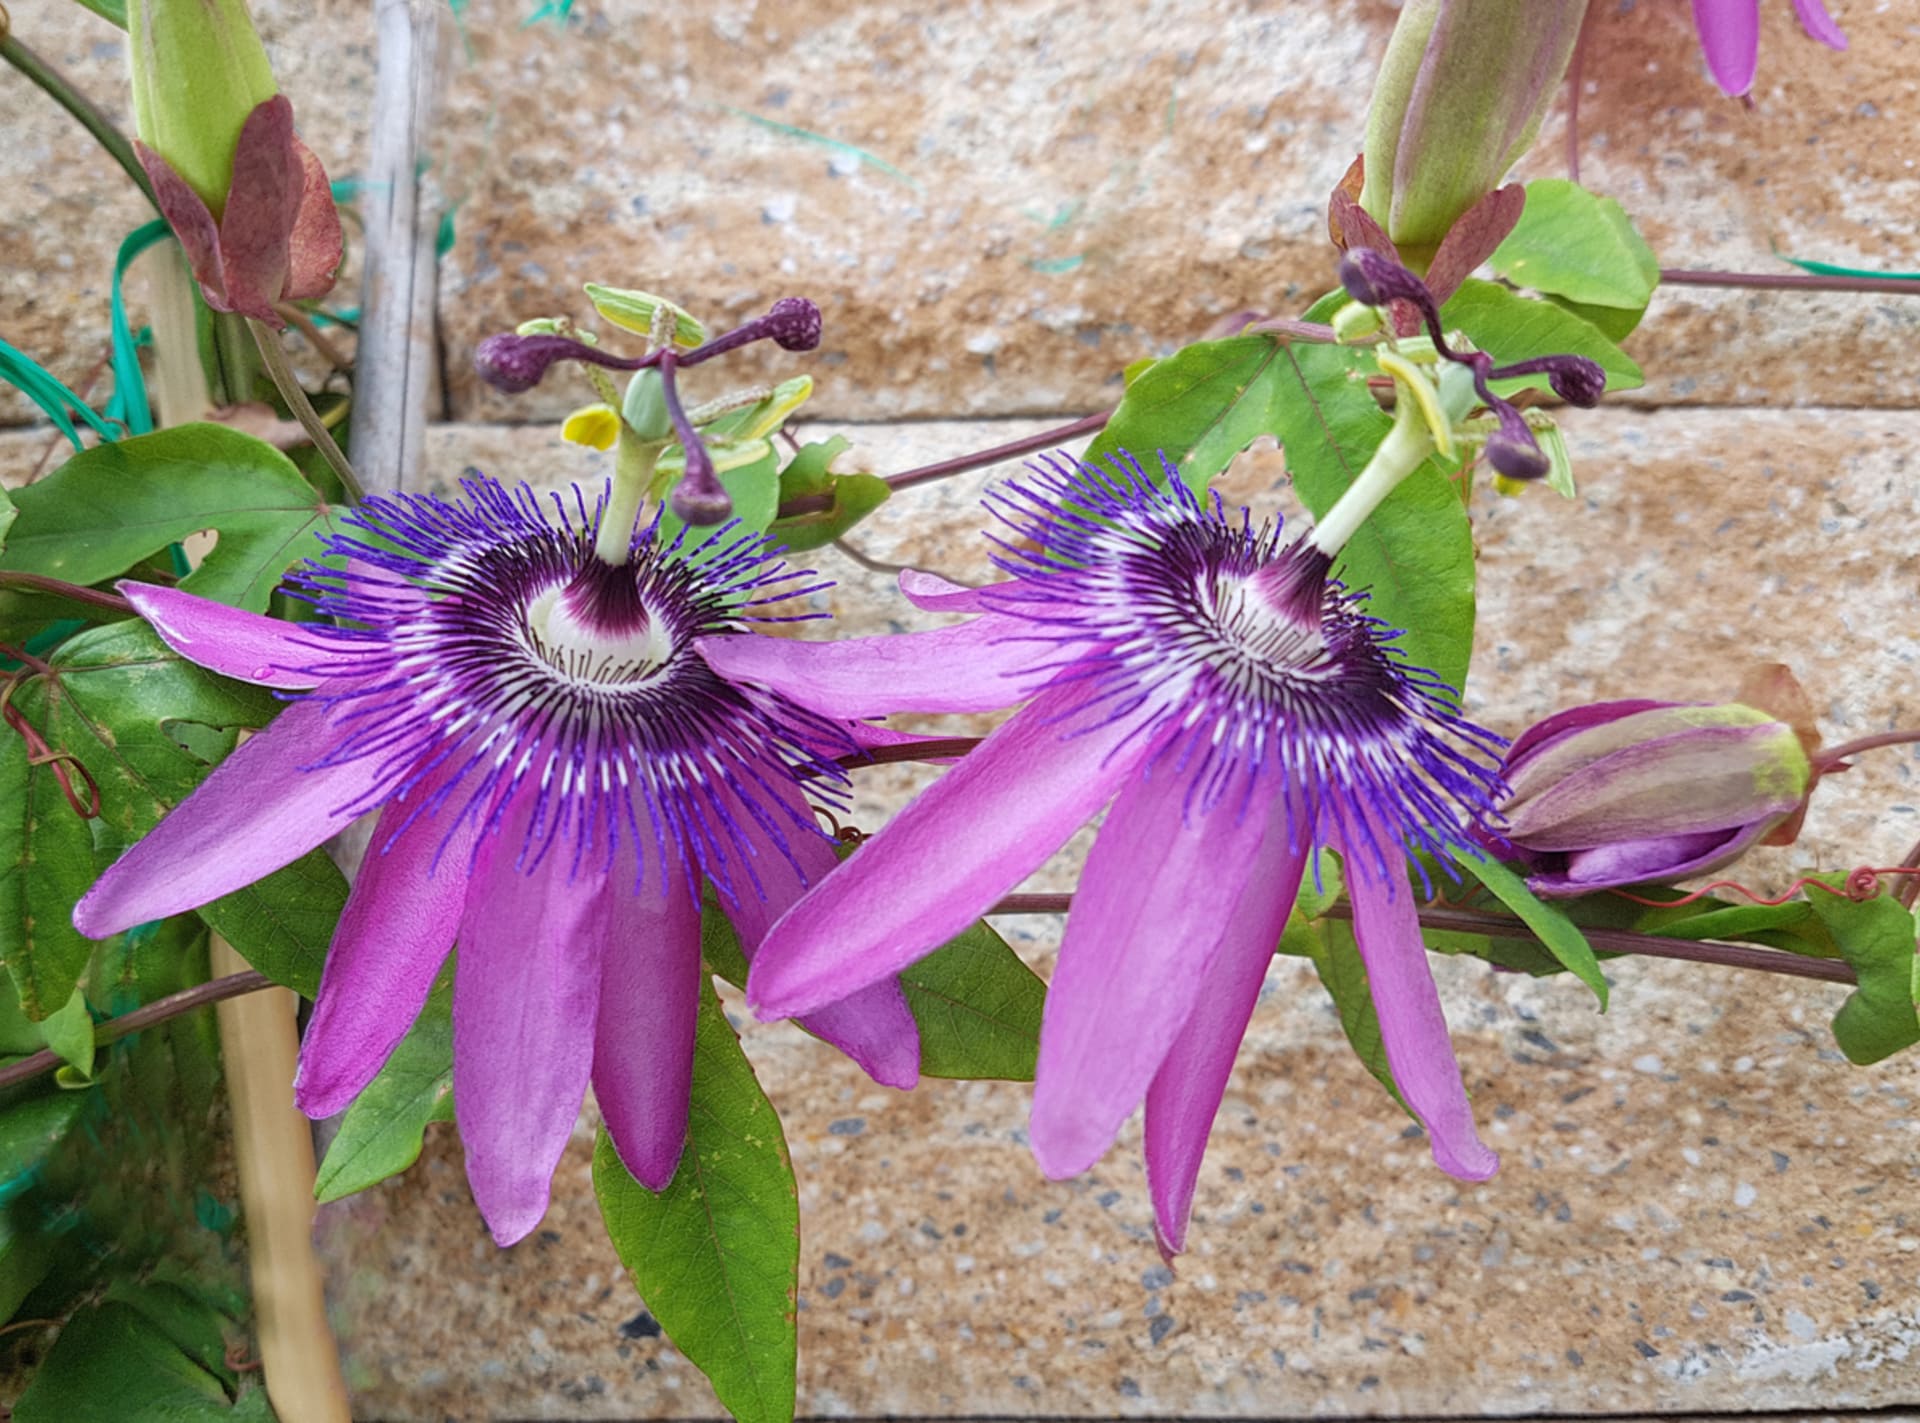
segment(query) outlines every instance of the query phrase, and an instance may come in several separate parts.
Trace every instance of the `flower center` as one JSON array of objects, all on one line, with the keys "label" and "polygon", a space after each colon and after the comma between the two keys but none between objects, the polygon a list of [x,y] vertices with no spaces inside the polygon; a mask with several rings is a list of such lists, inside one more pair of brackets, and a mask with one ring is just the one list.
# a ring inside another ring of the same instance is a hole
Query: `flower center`
[{"label": "flower center", "polygon": [[665,619],[649,615],[639,591],[635,568],[630,564],[617,568],[592,560],[568,584],[547,589],[533,598],[524,615],[531,650],[560,676],[576,684],[600,686],[630,685],[648,679],[670,660],[676,647]]}]

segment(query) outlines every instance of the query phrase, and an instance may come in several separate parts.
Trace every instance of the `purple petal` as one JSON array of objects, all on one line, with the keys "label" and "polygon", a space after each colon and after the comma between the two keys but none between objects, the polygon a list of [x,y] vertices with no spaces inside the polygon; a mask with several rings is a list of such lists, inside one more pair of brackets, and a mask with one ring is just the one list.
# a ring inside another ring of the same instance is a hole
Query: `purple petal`
[{"label": "purple petal", "polygon": [[902,593],[915,607],[925,611],[976,614],[992,611],[982,597],[982,590],[957,583],[931,572],[906,567],[898,574],[898,585]]},{"label": "purple petal", "polygon": [[991,613],[952,627],[917,633],[884,635],[827,642],[809,642],[752,634],[702,638],[695,645],[715,671],[732,680],[764,684],[823,715],[859,719],[905,711],[934,713],[994,710],[1025,700],[1057,671],[1060,655],[1051,644],[1034,639],[1031,623]]},{"label": "purple petal", "polygon": [[1306,858],[1307,842],[1291,847],[1285,816],[1274,816],[1248,873],[1248,885],[1219,945],[1205,990],[1157,1070],[1146,1095],[1144,1151],[1148,1181],[1156,1217],[1156,1240],[1167,1259],[1183,1249],[1200,1164],[1242,1040],[1297,894]]},{"label": "purple petal", "polygon": [[1146,746],[1123,747],[1129,727],[1118,723],[1080,734],[1064,732],[1057,719],[1075,708],[1080,688],[1049,690],[995,731],[983,744],[921,794],[834,873],[827,885],[808,894],[774,925],[751,968],[748,999],[763,1017],[792,1016],[811,1012],[890,976],[958,933],[1047,859],[1102,806],[1146,752]]},{"label": "purple petal", "polygon": [[[879,1084],[910,1091],[919,1080],[920,1043],[918,1029],[898,980],[889,976],[810,1012],[798,1021],[807,1030],[842,1051]],[[771,833],[735,801],[732,812],[754,854],[753,872],[762,892],[754,894],[751,883],[743,884],[738,902],[725,908],[750,966],[774,921],[837,867],[839,860],[827,839],[795,829],[781,837],[799,867],[790,862]],[[812,815],[796,791],[792,800],[804,818],[810,820]]]},{"label": "purple petal", "polygon": [[1844,33],[1830,16],[1821,0],[1793,0],[1795,10],[1801,25],[1808,36],[1838,51],[1848,50],[1848,42]]},{"label": "purple petal", "polygon": [[1529,887],[1542,897],[1565,897],[1656,880],[1680,880],[1730,862],[1744,852],[1773,822],[1769,820],[1745,827],[1602,846],[1544,858],[1549,863],[1564,859],[1564,869],[1545,870],[1528,878]]},{"label": "purple petal", "polygon": [[1414,894],[1401,871],[1401,852],[1396,842],[1381,835],[1388,865],[1377,865],[1375,849],[1364,843],[1343,845],[1346,880],[1354,915],[1354,930],[1379,1024],[1390,1071],[1407,1104],[1428,1131],[1435,1162],[1455,1177],[1476,1182],[1490,1178],[1498,1168],[1498,1156],[1479,1140],[1421,937]]},{"label": "purple petal", "polygon": [[103,938],[132,926],[195,908],[275,871],[325,841],[366,810],[389,778],[378,757],[357,758],[338,765],[308,768],[338,740],[323,701],[311,700],[293,703],[266,730],[251,738],[216,768],[197,789],[102,875],[74,910],[74,925],[88,937]]},{"label": "purple petal", "polygon": [[1208,967],[1228,931],[1266,829],[1279,779],[1256,783],[1249,805],[1234,795],[1204,814],[1186,809],[1193,792],[1191,779],[1166,764],[1126,781],[1092,847],[1076,893],[1045,1005],[1029,1130],[1035,1159],[1048,1177],[1061,1180],[1091,1167],[1141,1100],[1208,982]]},{"label": "purple petal", "polygon": [[276,95],[255,107],[243,124],[235,150],[232,182],[219,228],[227,298],[233,310],[279,328],[285,325],[273,306],[285,291],[289,268],[289,238],[299,206],[304,176],[294,145],[291,103],[282,95]]},{"label": "purple petal", "polygon": [[1760,35],[1759,0],[1691,0],[1695,23],[1707,65],[1717,85],[1730,97],[1740,97],[1750,90],[1756,74]]},{"label": "purple petal", "polygon": [[227,677],[279,688],[305,690],[317,685],[319,676],[300,670],[324,654],[296,624],[256,614],[165,587],[124,580],[115,586],[170,647],[187,659]]},{"label": "purple petal", "polygon": [[302,1040],[294,1086],[296,1106],[316,1120],[342,1111],[377,1074],[418,1015],[459,929],[467,890],[469,858],[476,833],[472,821],[421,812],[424,788],[408,801],[391,801],[382,809],[368,850],[330,946],[313,1014]]},{"label": "purple petal", "polygon": [[606,938],[603,883],[596,873],[568,880],[571,853],[556,847],[528,874],[516,868],[537,794],[524,787],[494,835],[482,846],[460,928],[453,1003],[455,1109],[474,1199],[498,1244],[513,1245],[536,1227],[548,1206],[551,1178],[576,1122],[593,1063],[602,953]]},{"label": "purple petal", "polygon": [[631,848],[623,846],[602,898],[606,938],[601,971],[598,1014],[593,1031],[592,1082],[603,1120],[622,1161],[638,1182],[657,1192],[671,1183],[685,1145],[697,1016],[704,977],[700,953],[700,910],[681,864],[649,865],[636,893]]}]

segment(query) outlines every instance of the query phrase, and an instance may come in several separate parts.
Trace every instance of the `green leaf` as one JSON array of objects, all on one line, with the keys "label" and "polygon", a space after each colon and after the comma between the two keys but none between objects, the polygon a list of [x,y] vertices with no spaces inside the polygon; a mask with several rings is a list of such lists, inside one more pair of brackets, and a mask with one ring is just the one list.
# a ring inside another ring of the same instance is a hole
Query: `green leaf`
[{"label": "green leaf", "polygon": [[[90,824],[67,802],[50,765],[30,766],[27,744],[12,728],[0,726],[0,954],[24,1011],[31,1018],[42,1019],[65,1004],[86,968],[94,946],[71,923],[72,907],[96,875]],[[34,724],[35,699],[23,686],[13,705]],[[77,794],[85,795],[84,784],[76,774],[72,779]]]},{"label": "green leaf", "polygon": [[95,1046],[93,1021],[84,993],[76,986],[64,1006],[44,1019],[40,1025],[47,1047],[57,1054],[71,1069],[82,1084],[93,1072]]},{"label": "green leaf", "polygon": [[[1606,336],[1578,316],[1548,301],[1527,298],[1496,283],[1468,278],[1440,310],[1445,329],[1462,331],[1479,349],[1490,353],[1498,366],[1547,355],[1576,354],[1595,360],[1607,375],[1606,391],[1616,393],[1643,385],[1642,369]],[[1493,381],[1491,387],[1498,393],[1508,396],[1524,388],[1549,389],[1548,376],[1540,374]]]},{"label": "green leaf", "polygon": [[900,981],[921,1033],[921,1072],[928,1077],[1028,1081],[1033,1079],[1046,986],[993,929],[980,920],[946,944],[901,972]]},{"label": "green leaf", "polygon": [[722,1405],[744,1423],[786,1423],[793,1415],[796,1393],[796,1294],[799,1246],[797,1189],[778,1117],[761,1089],[711,986],[704,989],[696,1043],[689,1139],[674,1180],[657,1195],[633,1180],[603,1129],[597,1141],[593,1170],[595,1189],[610,1238],[642,1297],[676,1347],[708,1376]]},{"label": "green leaf", "polygon": [[80,1311],[69,1320],[14,1410],[15,1423],[70,1423],[83,1419],[112,1420],[116,1423],[178,1423],[234,1416],[224,1387],[215,1375],[194,1361],[145,1314],[126,1302],[109,1301]]},{"label": "green leaf", "polygon": [[100,446],[76,455],[52,475],[14,493],[19,519],[0,561],[0,568],[39,573],[79,584],[92,584],[121,573],[168,546],[206,529],[216,530],[220,538],[198,567],[179,582],[182,590],[261,613],[288,567],[320,551],[314,535],[327,529],[332,513],[286,456],[261,440],[215,424],[188,424]]},{"label": "green leaf", "polygon": [[317,1201],[334,1201],[405,1171],[418,1159],[428,1124],[453,1120],[450,985],[443,983],[433,991],[412,1028],[398,1045],[384,1067],[348,1109],[318,1171],[314,1188]]},{"label": "green leaf", "polygon": [[0,488],[0,551],[4,550],[8,532],[17,517],[17,509],[10,496],[4,488]]},{"label": "green leaf", "polygon": [[768,532],[790,552],[802,552],[820,547],[839,539],[887,500],[892,490],[883,479],[868,473],[832,474],[828,467],[832,460],[851,446],[845,437],[836,435],[825,441],[809,443],[801,449],[781,472],[777,503],[783,507],[799,497],[827,497],[833,502],[826,509],[774,520]]},{"label": "green leaf", "polygon": [[1832,1022],[1835,1040],[1851,1062],[1861,1065],[1877,1062],[1920,1041],[1920,1019],[1915,1006],[1915,921],[1912,913],[1890,896],[1880,895],[1865,901],[1854,901],[1841,891],[1842,878],[1830,877],[1835,893],[1809,887],[1807,895],[1813,910],[1833,936],[1842,957],[1855,973],[1859,986],[1848,996]]},{"label": "green leaf", "polygon": [[1129,451],[1150,475],[1159,477],[1156,455],[1163,454],[1177,465],[1188,487],[1201,492],[1255,437],[1276,432],[1284,404],[1299,397],[1290,388],[1282,343],[1271,335],[1257,334],[1189,345],[1155,362],[1130,381],[1115,412],[1083,456],[1088,463],[1101,465],[1122,450]]},{"label": "green leaf", "polygon": [[[1471,527],[1459,492],[1431,460],[1398,485],[1351,538],[1333,570],[1351,588],[1371,594],[1366,611],[1407,634],[1397,644],[1411,665],[1427,668],[1455,689],[1463,688],[1471,653],[1475,611],[1475,570]],[[1284,373],[1273,378],[1290,395],[1279,403],[1275,426],[1298,496],[1316,518],[1326,514],[1363,468],[1392,424],[1364,385],[1369,358],[1350,348],[1302,343],[1283,350]]]},{"label": "green leaf", "polygon": [[85,8],[123,30],[127,30],[126,7],[126,0],[77,0]]},{"label": "green leaf", "polygon": [[1337,852],[1326,847],[1314,851],[1313,861],[1306,868],[1294,906],[1294,913],[1307,921],[1317,919],[1340,898],[1344,890],[1343,865]]},{"label": "green leaf", "polygon": [[1617,344],[1623,342],[1638,326],[1644,316],[1645,308],[1628,309],[1578,303],[1553,294],[1545,294],[1544,299],[1591,325],[1609,340]]},{"label": "green leaf", "polygon": [[219,934],[257,971],[311,999],[317,994],[325,957],[350,890],[343,875],[323,849],[315,849],[266,877],[199,908],[194,913]]},{"label": "green leaf", "polygon": [[1609,997],[1609,987],[1598,960],[1583,933],[1561,908],[1538,899],[1520,876],[1496,860],[1461,854],[1454,862],[1477,880],[1529,928],[1555,959],[1591,989],[1605,1012]]},{"label": "green leaf", "polygon": [[1516,285],[1598,307],[1643,311],[1659,283],[1659,261],[1616,200],[1594,194],[1566,179],[1540,179],[1527,184],[1525,206],[1520,221],[1489,258],[1494,272]]},{"label": "green leaf", "polygon": [[1334,1002],[1345,1036],[1364,1066],[1404,1110],[1406,1106],[1389,1067],[1365,969],[1350,922],[1326,918],[1320,922],[1317,941],[1307,948],[1318,976]]}]

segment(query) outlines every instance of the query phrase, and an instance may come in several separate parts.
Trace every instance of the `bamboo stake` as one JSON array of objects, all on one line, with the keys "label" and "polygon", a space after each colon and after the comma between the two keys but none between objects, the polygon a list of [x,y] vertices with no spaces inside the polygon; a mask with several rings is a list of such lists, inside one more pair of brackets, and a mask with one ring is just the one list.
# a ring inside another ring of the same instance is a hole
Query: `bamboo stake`
[{"label": "bamboo stake", "polygon": [[[334,1339],[326,1321],[321,1273],[312,1246],[315,1165],[310,1124],[292,1105],[292,1085],[298,1049],[297,995],[283,987],[221,1001],[216,1007],[233,1121],[234,1143],[259,1350],[268,1397],[281,1423],[352,1423]],[[211,942],[211,970],[215,977],[244,972],[249,965],[217,934]]]}]

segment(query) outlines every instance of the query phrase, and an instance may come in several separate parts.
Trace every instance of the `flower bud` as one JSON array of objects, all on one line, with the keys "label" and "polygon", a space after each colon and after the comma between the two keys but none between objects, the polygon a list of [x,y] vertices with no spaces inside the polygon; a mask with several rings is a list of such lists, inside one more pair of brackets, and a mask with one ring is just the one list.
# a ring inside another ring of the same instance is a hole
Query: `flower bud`
[{"label": "flower bud", "polygon": [[1568,67],[1588,0],[1406,0],[1388,47],[1368,112],[1361,207],[1383,227],[1402,255],[1422,269],[1456,220],[1497,185],[1531,143]]},{"label": "flower bud", "polygon": [[1528,884],[1542,896],[1570,896],[1623,885],[1674,881],[1714,870],[1734,860],[1799,808],[1813,779],[1808,757],[1794,727],[1750,706],[1689,704],[1636,700],[1594,704],[1558,713],[1526,731],[1509,750],[1503,770],[1512,794],[1501,808],[1509,823],[1506,840],[1532,873]]},{"label": "flower bud", "polygon": [[256,107],[279,93],[268,60],[243,0],[130,0],[126,8],[135,131],[141,141],[166,161],[200,197],[216,220],[222,215],[232,182],[235,152],[244,123]]}]

